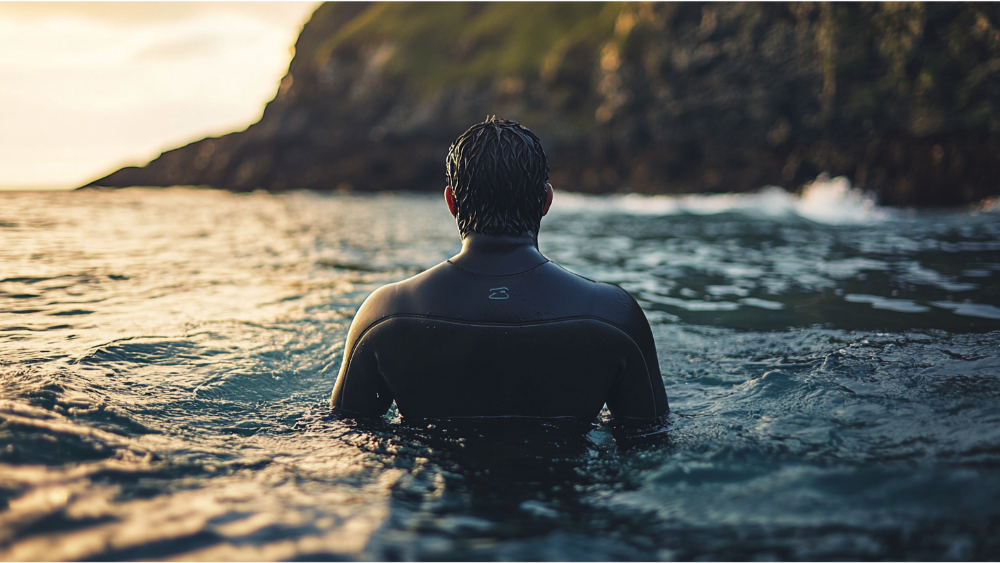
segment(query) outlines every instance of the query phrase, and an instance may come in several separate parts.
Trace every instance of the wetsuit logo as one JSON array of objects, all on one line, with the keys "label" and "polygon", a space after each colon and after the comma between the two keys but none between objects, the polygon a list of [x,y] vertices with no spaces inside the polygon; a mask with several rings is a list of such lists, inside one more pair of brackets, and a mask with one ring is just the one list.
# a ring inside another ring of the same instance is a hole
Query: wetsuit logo
[{"label": "wetsuit logo", "polygon": [[509,298],[508,288],[504,287],[500,287],[498,288],[491,288],[490,291],[489,299],[494,300],[504,300]]}]

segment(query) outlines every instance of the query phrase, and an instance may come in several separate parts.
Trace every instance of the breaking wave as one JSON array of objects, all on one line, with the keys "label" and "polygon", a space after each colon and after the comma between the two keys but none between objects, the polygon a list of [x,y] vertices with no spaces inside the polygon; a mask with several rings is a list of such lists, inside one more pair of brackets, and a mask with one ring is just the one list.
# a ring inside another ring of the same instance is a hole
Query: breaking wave
[{"label": "breaking wave", "polygon": [[866,223],[890,219],[899,212],[894,209],[879,206],[874,195],[852,186],[849,178],[821,176],[804,187],[801,194],[791,193],[780,187],[768,186],[755,192],[736,194],[645,195],[637,194],[594,196],[572,193],[558,193],[556,210],[621,213],[643,215],[713,215],[733,212],[773,218],[798,217],[822,224],[835,225]]}]

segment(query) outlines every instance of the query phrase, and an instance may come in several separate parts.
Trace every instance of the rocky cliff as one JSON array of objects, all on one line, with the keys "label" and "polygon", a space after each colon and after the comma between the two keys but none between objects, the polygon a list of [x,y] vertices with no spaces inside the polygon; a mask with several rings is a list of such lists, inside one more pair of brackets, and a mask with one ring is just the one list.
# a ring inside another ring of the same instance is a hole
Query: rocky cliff
[{"label": "rocky cliff", "polygon": [[104,186],[206,185],[235,190],[267,189],[440,190],[444,184],[444,159],[449,143],[469,126],[490,114],[520,121],[538,134],[549,152],[552,181],[559,189],[595,193],[617,191],[656,193],[747,191],[771,184],[796,189],[822,172],[847,176],[889,204],[958,204],[1000,193],[1000,8],[997,4],[895,3],[328,3],[319,7],[300,35],[290,68],[260,121],[244,131],[197,142],[165,153],[144,167],[123,169],[90,184]]}]

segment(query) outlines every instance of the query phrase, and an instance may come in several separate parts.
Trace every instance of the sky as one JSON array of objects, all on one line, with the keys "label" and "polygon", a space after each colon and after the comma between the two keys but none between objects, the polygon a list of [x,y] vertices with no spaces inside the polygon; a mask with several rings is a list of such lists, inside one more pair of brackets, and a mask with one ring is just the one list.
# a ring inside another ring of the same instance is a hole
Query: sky
[{"label": "sky", "polygon": [[143,165],[164,151],[207,137],[242,130],[259,119],[266,103],[272,99],[294,53],[294,41],[319,2],[0,2],[0,189],[71,189],[128,165]]}]

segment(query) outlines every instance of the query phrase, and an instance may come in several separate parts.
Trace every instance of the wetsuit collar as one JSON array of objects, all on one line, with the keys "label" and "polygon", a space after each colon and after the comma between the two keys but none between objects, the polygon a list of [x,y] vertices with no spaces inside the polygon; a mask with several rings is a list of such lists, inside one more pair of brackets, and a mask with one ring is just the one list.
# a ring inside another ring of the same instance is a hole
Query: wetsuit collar
[{"label": "wetsuit collar", "polygon": [[462,268],[483,275],[511,275],[526,271],[548,261],[537,249],[534,233],[526,232],[519,236],[497,235],[487,235],[479,233],[468,233],[464,239],[462,251],[448,261]]}]

